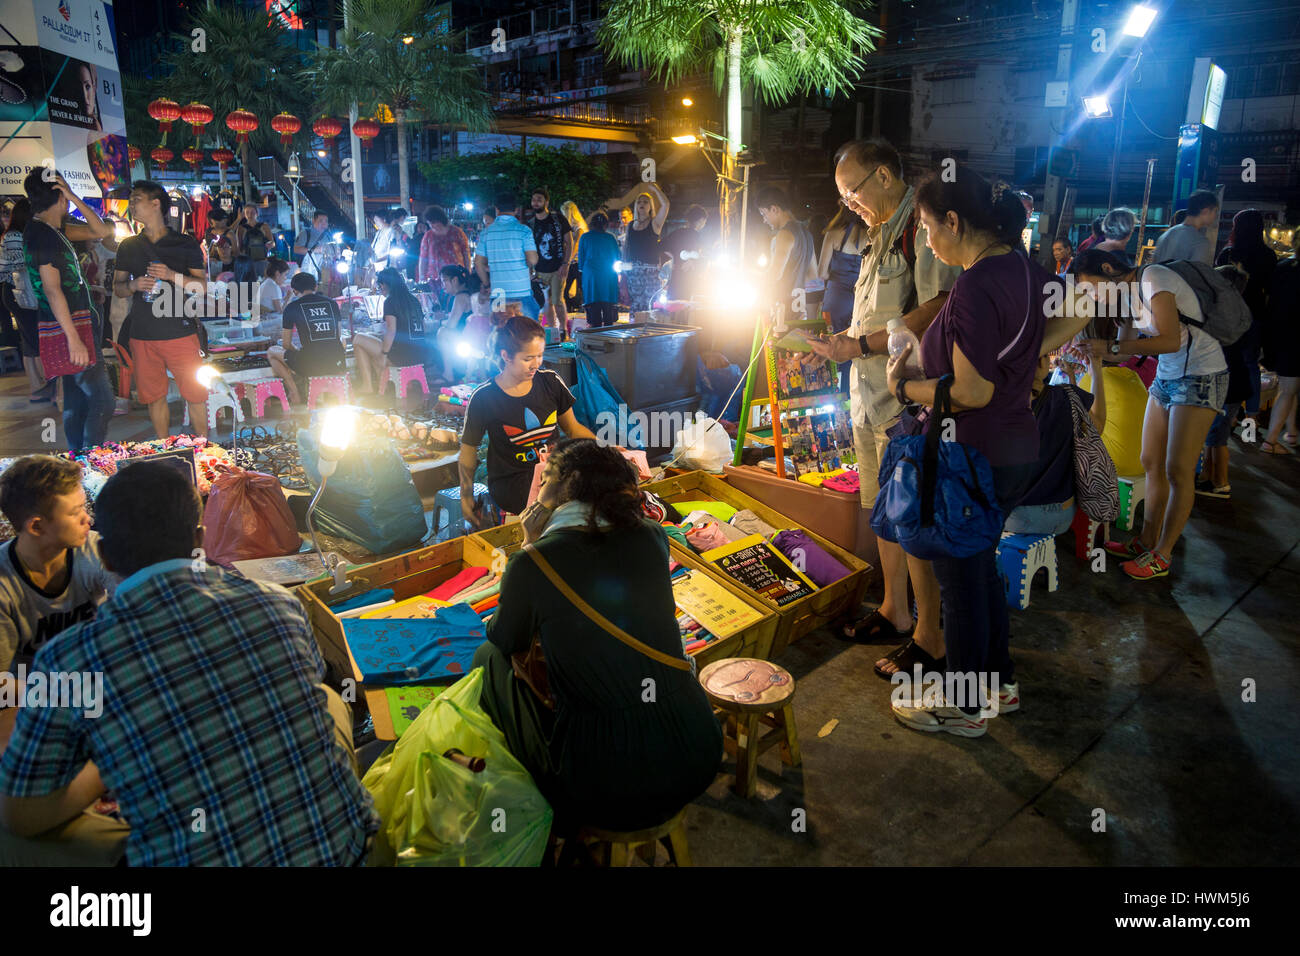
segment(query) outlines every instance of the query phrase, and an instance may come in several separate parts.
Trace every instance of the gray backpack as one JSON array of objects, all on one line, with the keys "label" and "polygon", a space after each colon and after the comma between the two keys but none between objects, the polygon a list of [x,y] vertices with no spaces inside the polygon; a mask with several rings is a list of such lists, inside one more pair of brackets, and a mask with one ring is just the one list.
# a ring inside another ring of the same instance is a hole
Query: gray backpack
[{"label": "gray backpack", "polygon": [[[1233,345],[1250,328],[1252,320],[1251,312],[1243,297],[1231,283],[1215,269],[1200,262],[1189,260],[1176,260],[1159,264],[1172,270],[1189,285],[1197,297],[1202,316],[1199,321],[1179,312],[1180,321],[1188,325],[1198,328],[1212,336],[1223,346]],[[1137,274],[1138,289],[1141,296],[1141,280],[1145,265]]]}]

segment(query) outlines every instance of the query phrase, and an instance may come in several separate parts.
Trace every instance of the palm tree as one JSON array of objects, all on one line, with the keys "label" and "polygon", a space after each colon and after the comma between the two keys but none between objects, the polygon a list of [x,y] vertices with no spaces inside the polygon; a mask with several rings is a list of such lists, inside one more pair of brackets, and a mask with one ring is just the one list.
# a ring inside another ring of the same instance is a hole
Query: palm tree
[{"label": "palm tree", "polygon": [[[240,108],[258,116],[260,125],[249,141],[238,143],[245,201],[253,201],[253,186],[250,171],[250,146],[270,152],[279,148],[278,137],[269,127],[270,119],[283,110],[305,118],[312,102],[300,77],[302,55],[288,43],[287,31],[264,11],[242,7],[209,7],[196,11],[186,32],[176,34],[174,49],[163,57],[163,65],[171,71],[166,79],[156,84],[157,91],[183,104],[196,100],[212,107],[216,116],[205,132],[232,146],[235,136],[225,125],[226,115]],[[202,29],[205,46],[200,52],[192,48],[194,29]],[[178,122],[184,135],[189,128]]]},{"label": "palm tree", "polygon": [[349,26],[338,35],[338,48],[318,47],[304,76],[317,89],[317,112],[345,115],[354,102],[362,115],[373,115],[381,103],[391,110],[396,124],[401,206],[409,208],[410,176],[407,124],[416,121],[456,124],[475,131],[490,129],[493,117],[476,58],[453,50],[464,45],[462,37],[432,31],[428,0],[349,0]]}]

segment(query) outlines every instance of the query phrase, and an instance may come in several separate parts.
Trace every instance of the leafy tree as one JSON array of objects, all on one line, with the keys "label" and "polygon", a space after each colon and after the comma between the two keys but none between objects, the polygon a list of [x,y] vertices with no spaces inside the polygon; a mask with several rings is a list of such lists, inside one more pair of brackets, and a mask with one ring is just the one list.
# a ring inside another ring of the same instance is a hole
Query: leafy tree
[{"label": "leafy tree", "polygon": [[492,114],[476,58],[455,50],[464,47],[463,37],[435,32],[427,0],[349,0],[348,28],[339,34],[337,48],[318,46],[304,75],[317,92],[317,111],[346,116],[354,102],[362,116],[374,115],[381,103],[392,111],[396,125],[401,205],[409,208],[410,184],[407,124],[416,121],[456,124],[478,132],[491,128]]},{"label": "leafy tree", "polygon": [[608,166],[599,158],[581,152],[571,145],[556,147],[529,144],[527,154],[519,150],[498,148],[488,153],[455,157],[418,165],[425,180],[436,188],[441,199],[448,204],[469,200],[478,208],[495,202],[496,195],[502,191],[516,190],[525,206],[527,202],[526,190],[539,186],[546,187],[551,197],[551,206],[557,210],[563,201],[573,200],[586,215],[608,198],[612,189],[612,179]]},{"label": "leafy tree", "polygon": [[[261,152],[277,152],[280,136],[269,127],[272,117],[284,110],[305,120],[298,137],[309,135],[310,97],[301,78],[301,55],[290,43],[285,28],[261,9],[209,6],[195,12],[187,30],[174,36],[175,47],[161,61],[170,75],[154,84],[154,95],[165,95],[183,105],[195,100],[212,107],[216,116],[205,132],[234,148],[236,136],[225,126],[226,115],[240,108],[258,116],[260,126],[248,142],[238,143],[245,201],[253,201],[253,191],[250,170],[250,146]],[[180,128],[180,143],[191,131],[179,120],[173,127],[173,137]],[[202,29],[201,45],[192,33]]]}]

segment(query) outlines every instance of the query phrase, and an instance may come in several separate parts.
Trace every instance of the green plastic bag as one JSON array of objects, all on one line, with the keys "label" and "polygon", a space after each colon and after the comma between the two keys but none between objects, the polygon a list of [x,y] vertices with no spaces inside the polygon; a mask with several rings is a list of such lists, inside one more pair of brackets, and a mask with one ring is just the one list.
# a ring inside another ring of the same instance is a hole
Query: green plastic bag
[{"label": "green plastic bag", "polygon": [[[475,668],[426,707],[392,748],[369,769],[362,781],[370,792],[383,822],[370,857],[370,865],[477,866],[537,866],[543,858],[552,820],[552,810],[523,765],[508,751],[504,737],[479,705],[484,669]],[[441,755],[452,748],[486,760],[486,768],[478,774]]]}]

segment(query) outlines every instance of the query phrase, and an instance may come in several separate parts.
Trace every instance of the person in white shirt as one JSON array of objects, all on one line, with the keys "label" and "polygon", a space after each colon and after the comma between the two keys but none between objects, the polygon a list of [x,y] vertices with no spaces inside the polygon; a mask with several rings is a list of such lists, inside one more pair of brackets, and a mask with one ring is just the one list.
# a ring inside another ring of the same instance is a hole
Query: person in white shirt
[{"label": "person in white shirt", "polygon": [[275,328],[271,334],[278,335],[283,309],[287,299],[284,287],[289,277],[289,263],[275,257],[267,261],[265,277],[259,284],[257,301],[259,313],[259,327],[263,330],[274,322]]},{"label": "person in white shirt", "polygon": [[1171,268],[1153,264],[1142,271],[1139,290],[1136,281],[1138,271],[1122,253],[1092,248],[1075,257],[1074,276],[1096,300],[1115,292],[1121,308],[1126,307],[1134,319],[1121,329],[1119,340],[1087,340],[1094,353],[1117,360],[1133,355],[1159,355],[1157,373],[1150,389],[1143,430],[1142,460],[1146,475],[1144,522],[1140,534],[1129,542],[1107,541],[1106,550],[1126,559],[1121,568],[1133,579],[1148,580],[1169,574],[1172,551],[1190,515],[1194,499],[1196,464],[1212,423],[1226,401],[1229,377],[1227,361],[1217,339],[1181,319],[1200,320],[1203,315],[1195,291]]}]

